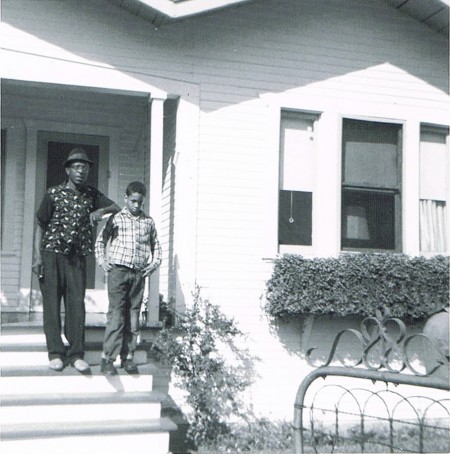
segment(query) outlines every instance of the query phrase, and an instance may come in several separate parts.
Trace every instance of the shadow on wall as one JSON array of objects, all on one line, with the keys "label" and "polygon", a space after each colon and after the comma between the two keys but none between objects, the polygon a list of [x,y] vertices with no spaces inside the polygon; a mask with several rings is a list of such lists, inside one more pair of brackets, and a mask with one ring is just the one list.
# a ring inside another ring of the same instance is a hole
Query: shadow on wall
[{"label": "shadow on wall", "polygon": [[[361,321],[365,318],[361,316],[347,316],[325,315],[319,316],[309,315],[305,315],[300,317],[296,317],[289,320],[272,320],[270,324],[272,335],[276,336],[290,356],[291,355],[306,359],[307,351],[312,348],[316,348],[312,354],[312,358],[315,363],[322,364],[326,362],[332,349],[333,343],[340,332],[346,330],[361,331]],[[350,333],[345,333],[339,340],[334,357],[339,361],[352,363],[355,358],[359,358],[362,353],[362,347],[360,343],[355,341],[355,336]],[[407,336],[423,332],[422,331],[424,321],[417,321],[407,327]],[[391,334],[394,340],[398,338],[392,327],[393,331]]]}]

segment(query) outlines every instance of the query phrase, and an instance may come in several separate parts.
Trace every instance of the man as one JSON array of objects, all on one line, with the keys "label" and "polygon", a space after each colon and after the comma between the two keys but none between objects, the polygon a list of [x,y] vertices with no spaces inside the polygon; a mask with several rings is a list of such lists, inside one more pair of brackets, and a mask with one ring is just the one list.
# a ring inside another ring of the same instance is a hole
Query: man
[{"label": "man", "polygon": [[[90,366],[84,359],[85,318],[86,256],[93,252],[92,237],[92,227],[101,219],[103,215],[120,211],[120,207],[96,189],[85,184],[90,169],[93,163],[82,148],[75,148],[70,153],[64,164],[66,175],[66,181],[48,189],[36,214],[37,225],[35,234],[33,272],[38,276],[43,299],[44,331],[46,338],[50,369],[62,371],[65,365],[70,364],[80,372],[89,372]],[[69,344],[67,350],[61,337],[61,298],[63,298],[65,310],[64,334]]]}]

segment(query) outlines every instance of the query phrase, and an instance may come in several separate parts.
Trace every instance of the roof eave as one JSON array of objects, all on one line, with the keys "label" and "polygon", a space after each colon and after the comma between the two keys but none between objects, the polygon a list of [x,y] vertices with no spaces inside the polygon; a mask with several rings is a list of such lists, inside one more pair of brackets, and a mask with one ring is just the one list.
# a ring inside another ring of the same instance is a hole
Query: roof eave
[{"label": "roof eave", "polygon": [[140,3],[171,19],[179,19],[188,17],[237,4],[247,2],[250,0],[192,0],[175,2],[171,0],[136,0]]}]

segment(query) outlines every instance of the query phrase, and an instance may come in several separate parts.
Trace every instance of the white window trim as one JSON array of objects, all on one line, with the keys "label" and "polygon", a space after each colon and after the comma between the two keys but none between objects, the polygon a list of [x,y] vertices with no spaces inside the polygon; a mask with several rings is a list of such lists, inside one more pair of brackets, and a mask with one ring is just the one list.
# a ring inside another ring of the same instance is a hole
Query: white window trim
[{"label": "white window trim", "polygon": [[[437,255],[433,253],[421,253],[419,242],[419,165],[420,125],[427,124],[436,127],[449,128],[448,110],[423,109],[419,110],[400,105],[390,105],[368,102],[354,103],[338,102],[302,93],[266,93],[259,96],[268,109],[269,120],[272,126],[270,134],[270,147],[273,151],[270,155],[267,190],[267,214],[268,224],[266,230],[267,248],[262,254],[264,259],[269,260],[284,253],[291,253],[314,257],[330,257],[354,251],[341,251],[341,204],[342,122],[344,118],[360,120],[402,124],[403,130],[401,181],[402,211],[401,216],[401,252],[410,255]],[[288,246],[278,247],[278,215],[280,118],[282,108],[303,112],[320,113],[321,117],[315,135],[318,145],[317,179],[313,200],[313,233],[312,246]],[[336,197],[330,197],[330,192],[324,189],[323,180],[335,188]],[[447,212],[448,239],[450,237],[450,208]],[[448,189],[448,198],[450,206],[450,183]],[[448,170],[450,179],[450,164]]]}]

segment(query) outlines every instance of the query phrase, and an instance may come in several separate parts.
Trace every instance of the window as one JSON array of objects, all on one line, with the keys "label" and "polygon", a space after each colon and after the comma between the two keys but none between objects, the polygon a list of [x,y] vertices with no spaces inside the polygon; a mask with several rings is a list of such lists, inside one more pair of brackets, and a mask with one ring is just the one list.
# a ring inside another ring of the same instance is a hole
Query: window
[{"label": "window", "polygon": [[342,181],[341,245],[342,249],[363,249],[400,250],[400,181],[401,125],[378,122],[343,119],[343,158]]},{"label": "window", "polygon": [[420,222],[420,248],[422,252],[443,252],[447,251],[446,218],[447,178],[447,169],[448,165],[447,156],[447,142],[448,130],[422,125],[421,130],[420,153],[420,187],[419,192],[420,200],[419,204]]},{"label": "window", "polygon": [[315,155],[314,150],[314,122],[318,119],[317,115],[300,112],[288,111],[282,111],[281,118],[280,144],[279,209],[278,236],[279,245],[303,245],[308,246],[312,245],[312,215],[314,168]]}]

